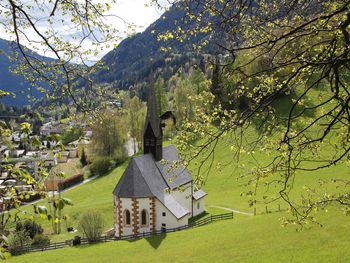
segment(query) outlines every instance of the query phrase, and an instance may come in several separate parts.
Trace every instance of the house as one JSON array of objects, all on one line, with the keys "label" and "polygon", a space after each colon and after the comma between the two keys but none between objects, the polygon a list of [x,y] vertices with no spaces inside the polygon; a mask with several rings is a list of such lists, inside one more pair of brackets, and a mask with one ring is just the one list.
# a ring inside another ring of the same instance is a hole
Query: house
[{"label": "house", "polygon": [[5,157],[5,153],[7,149],[7,146],[0,145],[0,161],[2,161]]},{"label": "house", "polygon": [[167,229],[184,226],[188,224],[189,219],[204,212],[204,198],[207,194],[202,190],[195,191],[197,187],[194,185],[192,177],[190,173],[182,164],[176,149],[174,146],[162,147],[162,133],[161,122],[156,110],[157,106],[153,88],[151,88],[148,103],[148,107],[144,132],[144,154],[132,158],[113,192],[114,200],[115,236],[122,236]]},{"label": "house", "polygon": [[[61,134],[63,132],[62,130],[58,125],[53,123],[54,122],[47,122],[49,123],[44,123],[42,127],[40,129],[40,135],[45,136],[53,134]],[[56,125],[58,126],[53,126]]]},{"label": "house", "polygon": [[66,163],[68,161],[69,155],[69,151],[64,151],[56,153],[54,157],[56,158],[58,164],[59,163]]},{"label": "house", "polygon": [[78,156],[78,147],[66,147],[65,150],[69,152],[69,158],[77,158]]}]

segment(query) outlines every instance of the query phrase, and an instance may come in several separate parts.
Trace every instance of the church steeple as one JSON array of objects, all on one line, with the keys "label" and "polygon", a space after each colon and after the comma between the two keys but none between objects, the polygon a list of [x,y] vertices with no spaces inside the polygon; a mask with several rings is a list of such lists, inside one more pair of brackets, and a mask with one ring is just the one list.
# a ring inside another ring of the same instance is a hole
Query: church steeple
[{"label": "church steeple", "polygon": [[147,108],[147,112],[144,131],[144,154],[151,153],[156,161],[160,161],[162,158],[162,136],[163,136],[162,132],[161,123],[158,111],[157,102],[154,89],[153,81],[151,81],[148,97]]}]

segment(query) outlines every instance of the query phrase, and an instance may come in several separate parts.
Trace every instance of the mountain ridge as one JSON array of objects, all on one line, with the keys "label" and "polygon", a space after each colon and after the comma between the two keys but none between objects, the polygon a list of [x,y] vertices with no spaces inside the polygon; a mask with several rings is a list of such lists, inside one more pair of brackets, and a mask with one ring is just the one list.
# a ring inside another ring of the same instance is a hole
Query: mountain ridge
[{"label": "mountain ridge", "polygon": [[[158,40],[158,36],[167,32],[175,31],[179,24],[182,23],[185,16],[185,11],[175,5],[170,8],[164,14],[141,33],[138,33],[124,40],[114,49],[105,55],[101,60],[108,68],[97,72],[92,78],[98,83],[108,83],[113,84],[116,88],[126,90],[136,84],[144,83],[148,83],[149,76],[151,71],[158,76],[168,79],[177,72],[180,67],[187,63],[196,64],[206,55],[214,55],[219,53],[218,47],[212,43],[203,47],[200,53],[195,51],[193,46],[200,44],[211,37],[209,34],[201,33],[191,37],[186,41],[180,41],[174,38],[169,41]],[[194,27],[194,22],[189,20],[186,26],[188,28]]]}]

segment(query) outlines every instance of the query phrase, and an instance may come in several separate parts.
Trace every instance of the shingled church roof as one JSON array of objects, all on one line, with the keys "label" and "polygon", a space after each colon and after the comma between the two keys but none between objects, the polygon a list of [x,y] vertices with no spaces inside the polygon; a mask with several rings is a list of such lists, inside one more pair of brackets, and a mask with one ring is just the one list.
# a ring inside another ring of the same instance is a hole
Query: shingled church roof
[{"label": "shingled church roof", "polygon": [[[169,189],[174,189],[191,182],[192,178],[188,170],[183,166],[179,160],[179,156],[175,147],[173,146],[170,146],[163,148],[163,153],[164,161],[155,161],[152,154],[145,154],[133,158],[130,162],[127,168],[123,174],[113,193],[116,196],[123,198],[136,198],[155,197],[165,206],[178,218],[180,218],[189,212],[178,203],[166,190]],[[171,167],[174,162],[176,162],[176,168]]]}]

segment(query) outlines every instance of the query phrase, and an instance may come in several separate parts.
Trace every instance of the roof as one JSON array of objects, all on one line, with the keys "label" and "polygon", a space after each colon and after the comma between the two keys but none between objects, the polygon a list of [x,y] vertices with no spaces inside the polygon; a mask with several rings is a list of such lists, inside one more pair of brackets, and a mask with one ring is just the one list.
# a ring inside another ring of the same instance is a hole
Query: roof
[{"label": "roof", "polygon": [[[152,166],[146,167],[142,166],[142,163],[139,162],[138,158],[133,158],[124,172],[122,176],[113,193],[117,196],[129,198],[134,197],[151,197],[155,196],[155,189],[157,193],[157,189],[154,185],[150,185],[154,192],[152,192],[148,184],[152,184],[152,179],[151,181],[140,171],[147,168],[151,174],[153,173]],[[150,154],[146,154],[144,159],[149,159]],[[141,166],[141,170],[140,170],[139,165]]]},{"label": "roof", "polygon": [[129,163],[120,180],[112,193],[116,196],[124,198],[143,197],[155,197],[178,218],[180,218],[190,212],[182,207],[171,195],[167,193],[166,189],[174,189],[192,181],[192,178],[188,170],[179,163],[178,167],[175,169],[171,168],[171,164],[175,161],[179,162],[179,156],[174,146],[170,146],[163,148],[165,161],[155,161],[151,153],[138,156],[133,158]]},{"label": "roof", "polygon": [[202,198],[207,195],[207,193],[200,189],[201,190],[195,191],[194,191],[192,195],[193,197],[193,199],[198,200]]},{"label": "roof", "polygon": [[169,194],[165,194],[164,197],[164,203],[163,203],[170,211],[173,214],[179,219],[188,214],[189,212],[189,211],[177,202],[175,198],[171,195]]},{"label": "roof", "polygon": [[162,133],[160,119],[158,109],[157,102],[153,85],[151,85],[148,96],[147,109],[146,121],[145,123],[144,132],[145,134],[149,126],[153,132],[154,136],[158,138],[162,137]]},{"label": "roof", "polygon": [[192,181],[192,177],[187,169],[183,166],[178,153],[175,147],[171,145],[163,148],[163,161],[155,162],[159,170],[160,170],[170,189],[173,189]]}]

